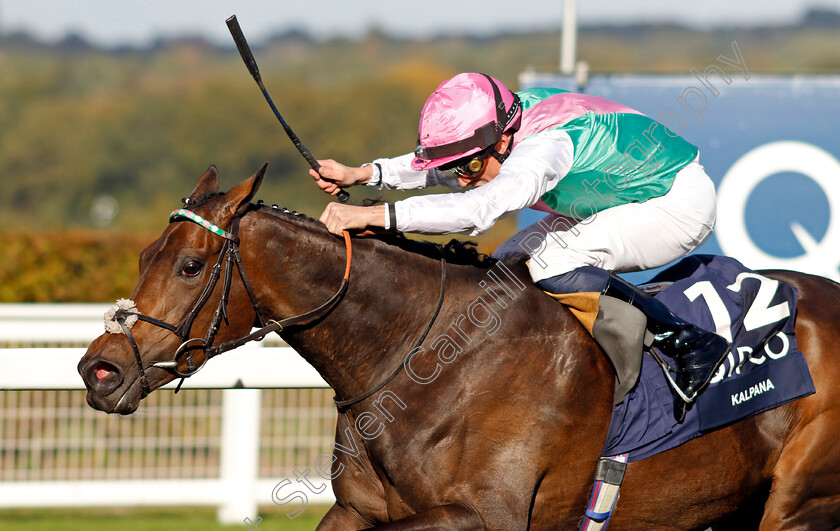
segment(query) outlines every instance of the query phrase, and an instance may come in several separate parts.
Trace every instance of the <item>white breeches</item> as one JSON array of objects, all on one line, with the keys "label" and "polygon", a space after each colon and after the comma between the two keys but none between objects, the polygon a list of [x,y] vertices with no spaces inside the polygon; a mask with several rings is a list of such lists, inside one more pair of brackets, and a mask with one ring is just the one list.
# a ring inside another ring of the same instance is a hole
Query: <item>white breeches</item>
[{"label": "white breeches", "polygon": [[630,203],[601,210],[591,217],[576,223],[561,216],[551,216],[517,234],[509,241],[531,256],[529,267],[534,282],[568,272],[582,266],[595,266],[620,273],[648,269],[661,266],[687,255],[705,242],[713,230],[716,217],[716,198],[714,184],[696,160],[678,172],[671,188],[665,195],[639,203]]}]

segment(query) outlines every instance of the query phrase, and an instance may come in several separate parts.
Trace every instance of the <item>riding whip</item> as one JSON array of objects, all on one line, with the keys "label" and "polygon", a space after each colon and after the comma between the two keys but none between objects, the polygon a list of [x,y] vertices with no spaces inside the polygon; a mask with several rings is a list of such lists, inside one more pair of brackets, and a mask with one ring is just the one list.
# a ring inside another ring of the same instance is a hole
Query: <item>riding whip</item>
[{"label": "riding whip", "polygon": [[[225,21],[234,40],[238,50],[246,66],[259,87],[272,110],[280,122],[291,141],[313,169],[320,174],[320,165],[314,158],[309,150],[300,140],[285,120],[277,108],[265,87],[262,81],[258,66],[237,20],[236,15],[233,15]],[[346,203],[349,198],[349,193],[341,188],[336,196],[341,203]]]}]

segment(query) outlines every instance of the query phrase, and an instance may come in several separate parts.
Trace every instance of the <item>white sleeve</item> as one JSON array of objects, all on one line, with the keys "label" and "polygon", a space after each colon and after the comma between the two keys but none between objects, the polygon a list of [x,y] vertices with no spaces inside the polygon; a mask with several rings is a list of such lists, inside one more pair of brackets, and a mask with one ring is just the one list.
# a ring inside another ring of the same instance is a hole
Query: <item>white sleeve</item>
[{"label": "white sleeve", "polygon": [[547,192],[554,188],[570,169],[573,159],[573,145],[569,135],[559,129],[528,137],[515,147],[495,178],[486,184],[465,192],[411,197],[395,203],[397,229],[405,232],[479,234],[489,229],[498,220],[533,205]]},{"label": "white sleeve", "polygon": [[416,189],[439,185],[443,185],[453,189],[461,189],[456,179],[435,169],[419,171],[411,168],[410,164],[414,157],[413,152],[399,157],[377,159],[373,161],[374,171],[372,178],[365,184],[382,189],[390,189],[403,190]]}]

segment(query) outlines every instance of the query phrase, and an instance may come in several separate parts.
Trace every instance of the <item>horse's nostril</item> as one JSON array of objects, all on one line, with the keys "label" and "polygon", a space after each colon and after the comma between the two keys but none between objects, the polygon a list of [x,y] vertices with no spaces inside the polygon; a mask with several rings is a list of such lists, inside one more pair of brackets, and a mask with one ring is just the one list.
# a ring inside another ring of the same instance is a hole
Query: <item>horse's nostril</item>
[{"label": "horse's nostril", "polygon": [[103,362],[98,362],[92,369],[92,371],[97,380],[101,382],[111,375],[115,373],[109,365]]},{"label": "horse's nostril", "polygon": [[86,373],[86,379],[92,388],[101,393],[107,393],[112,391],[118,387],[122,382],[122,377],[118,368],[111,363],[103,360],[98,360],[88,366]]}]

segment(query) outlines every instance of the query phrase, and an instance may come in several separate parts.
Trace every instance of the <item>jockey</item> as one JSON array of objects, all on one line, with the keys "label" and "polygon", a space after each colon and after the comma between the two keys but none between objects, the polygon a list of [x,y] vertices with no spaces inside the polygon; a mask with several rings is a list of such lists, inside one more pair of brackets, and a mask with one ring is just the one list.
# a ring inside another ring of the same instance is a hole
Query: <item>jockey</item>
[{"label": "jockey", "polygon": [[[614,274],[659,267],[692,252],[710,237],[716,217],[715,187],[698,161],[698,149],[663,125],[626,106],[598,97],[539,87],[514,94],[495,78],[479,73],[462,73],[442,83],[426,102],[421,114],[418,145],[413,153],[391,159],[383,158],[359,167],[348,167],[331,160],[320,161],[321,172],[309,171],[321,189],[335,196],[342,186],[360,184],[391,189],[413,189],[438,184],[471,189],[461,193],[415,196],[394,203],[367,207],[330,203],[320,218],[332,233],[375,226],[407,232],[481,234],[502,218],[529,207],[551,212],[553,216],[519,233],[500,247],[502,253],[516,246],[530,254],[529,269],[534,283],[549,294],[598,293],[600,304],[594,325],[587,328],[606,351],[617,348],[642,351],[643,338],[658,350],[675,361],[678,393],[687,405],[705,388],[730,349],[723,337],[700,329],[671,313],[663,304]],[[621,308],[638,308],[641,326],[630,325]],[[604,305],[607,299],[620,300],[620,304]],[[598,326],[611,320],[618,325]]]}]

